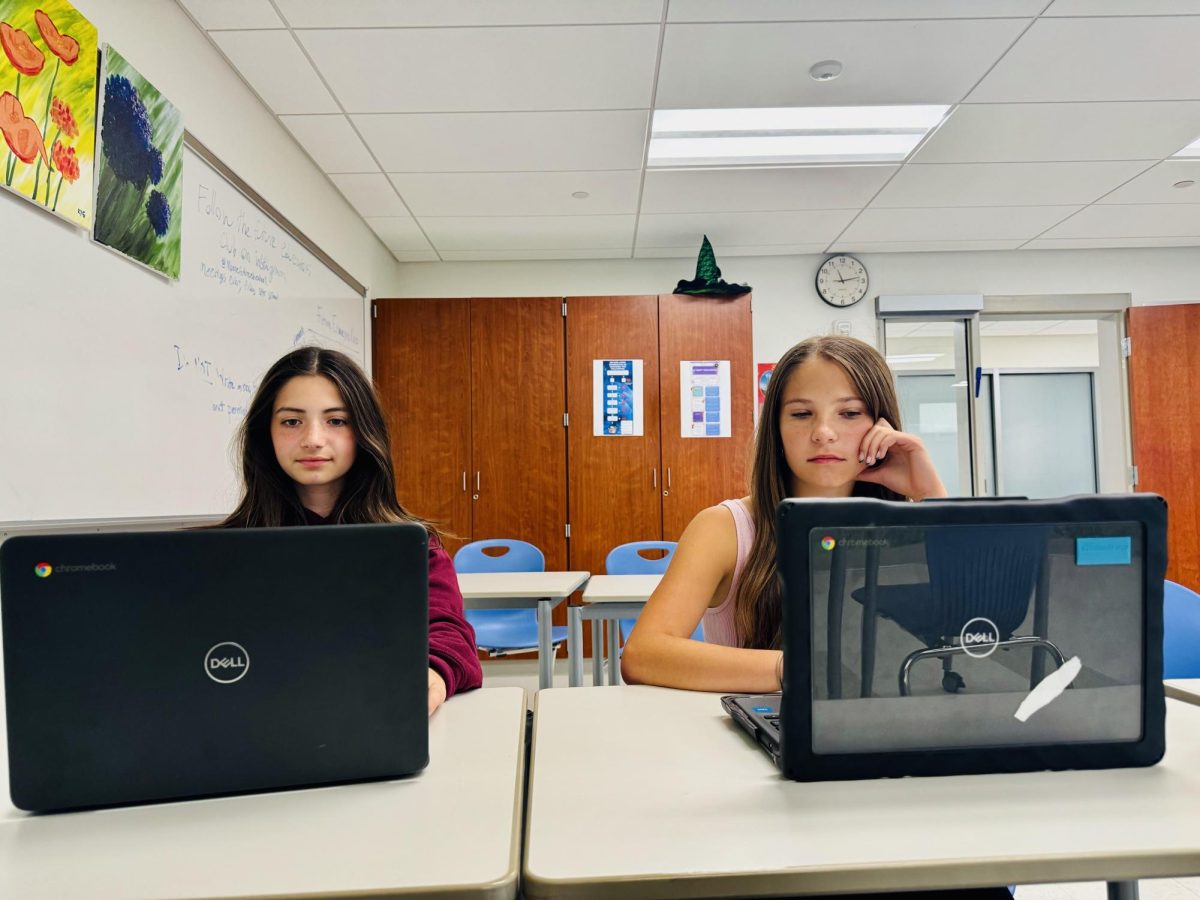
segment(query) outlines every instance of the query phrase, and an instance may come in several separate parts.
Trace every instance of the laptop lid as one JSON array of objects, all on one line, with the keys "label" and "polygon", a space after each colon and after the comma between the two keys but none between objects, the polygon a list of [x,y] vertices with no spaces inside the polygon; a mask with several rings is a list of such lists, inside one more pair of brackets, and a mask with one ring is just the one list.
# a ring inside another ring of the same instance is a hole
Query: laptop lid
[{"label": "laptop lid", "polygon": [[1155,763],[1163,754],[1162,597],[1166,558],[1166,503],[1158,496],[1145,494],[1040,500],[967,500],[896,503],[867,499],[785,501],[779,508],[779,566],[784,585],[783,638],[785,653],[782,741],[785,775],[802,780],[1143,765]]},{"label": "laptop lid", "polygon": [[10,791],[15,806],[32,811],[119,804],[407,775],[427,765],[428,566],[426,530],[416,524],[13,537],[0,546],[0,611],[2,615]]}]

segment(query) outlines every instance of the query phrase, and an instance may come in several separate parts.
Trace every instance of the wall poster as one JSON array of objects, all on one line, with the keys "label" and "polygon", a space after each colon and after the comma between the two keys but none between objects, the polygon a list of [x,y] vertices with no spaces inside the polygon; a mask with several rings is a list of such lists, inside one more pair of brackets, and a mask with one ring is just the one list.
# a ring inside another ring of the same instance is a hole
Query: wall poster
[{"label": "wall poster", "polygon": [[680,362],[680,386],[681,436],[685,438],[708,438],[731,437],[731,391],[730,360],[691,361],[685,360]]},{"label": "wall poster", "polygon": [[643,360],[593,360],[593,436],[642,436],[644,432],[643,386]]}]

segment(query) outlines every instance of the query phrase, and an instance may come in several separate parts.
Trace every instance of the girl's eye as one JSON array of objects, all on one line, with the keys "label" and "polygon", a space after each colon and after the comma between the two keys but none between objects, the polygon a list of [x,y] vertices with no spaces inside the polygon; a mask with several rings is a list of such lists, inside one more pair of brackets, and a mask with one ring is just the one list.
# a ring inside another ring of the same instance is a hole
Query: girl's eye
[{"label": "girl's eye", "polygon": [[843,411],[843,415],[848,418],[854,418],[858,417],[862,415],[862,411],[852,410]]},{"label": "girl's eye", "polygon": [[285,427],[294,427],[300,424],[299,420],[295,418],[286,418],[288,419],[281,420],[280,424]]},{"label": "girl's eye", "polygon": [[339,418],[335,417],[330,419],[328,423],[332,426],[339,427],[345,426],[349,424],[347,419],[343,418]]},{"label": "girl's eye", "polygon": [[792,417],[798,419],[805,419],[810,417],[811,413],[807,411],[796,411],[791,414]]}]

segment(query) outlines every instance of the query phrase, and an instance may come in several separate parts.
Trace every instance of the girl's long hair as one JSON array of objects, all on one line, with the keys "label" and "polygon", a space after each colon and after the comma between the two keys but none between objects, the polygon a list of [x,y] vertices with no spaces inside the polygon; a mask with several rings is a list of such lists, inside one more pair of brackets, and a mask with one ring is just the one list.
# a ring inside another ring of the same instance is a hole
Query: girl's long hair
[{"label": "girl's long hair", "polygon": [[[883,356],[871,345],[848,336],[815,336],[796,345],[784,354],[771,375],[761,412],[754,452],[751,489],[755,535],[735,596],[735,628],[745,648],[779,648],[782,611],[782,589],[777,576],[776,507],[788,494],[789,470],[780,433],[780,417],[785,385],[796,368],[815,355],[841,365],[865,404],[872,421],[883,418],[897,430],[902,430],[898,400],[892,375]],[[853,496],[905,501],[903,496],[880,485],[856,481]]]},{"label": "girl's long hair", "polygon": [[234,438],[242,483],[242,497],[237,507],[218,527],[264,527],[304,525],[307,519],[295,483],[278,463],[270,434],[274,403],[282,387],[296,376],[325,376],[335,385],[347,409],[356,444],[355,461],[343,479],[342,490],[329,518],[332,523],[364,523],[417,522],[436,537],[436,528],[405,510],[397,498],[390,442],[383,412],[372,382],[350,358],[340,352],[314,347],[305,347],[290,352],[275,363],[265,375]]}]

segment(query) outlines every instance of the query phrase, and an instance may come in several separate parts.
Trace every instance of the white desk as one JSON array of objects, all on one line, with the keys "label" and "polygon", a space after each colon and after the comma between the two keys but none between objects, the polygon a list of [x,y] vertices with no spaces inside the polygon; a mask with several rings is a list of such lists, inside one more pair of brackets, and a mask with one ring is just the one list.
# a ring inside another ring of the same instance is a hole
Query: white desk
[{"label": "white desk", "polygon": [[404,894],[461,898],[509,898],[516,897],[524,775],[525,693],[520,687],[473,691],[449,700],[430,722],[430,764],[420,775],[401,780],[94,811],[33,816],[15,810],[8,802],[6,742],[0,743],[0,897],[27,900],[70,898],[157,898],[399,895]]},{"label": "white desk", "polygon": [[1167,756],[1158,766],[1138,769],[899,779],[804,784],[784,781],[766,755],[724,715],[717,695],[628,686],[541,691],[537,698],[522,887],[526,898],[636,898],[737,896],[956,888],[1014,883],[1130,879],[1200,874],[1200,707],[1168,701]]},{"label": "white desk", "polygon": [[1200,678],[1192,678],[1188,679],[1172,679],[1164,681],[1165,693],[1169,697],[1193,704],[1200,704]]},{"label": "white desk", "polygon": [[[568,634],[569,684],[573,687],[582,685],[583,660],[582,621],[587,620],[608,623],[608,657],[610,669],[610,684],[620,684],[619,666],[618,623],[619,619],[636,617],[661,580],[662,574],[649,575],[595,575],[590,578],[582,596],[582,605],[568,607]],[[601,636],[599,627],[594,625],[592,637],[593,684],[602,684]]]},{"label": "white desk", "polygon": [[590,574],[584,571],[556,572],[459,573],[458,580],[465,607],[471,609],[532,608],[537,610],[539,670],[539,689],[552,687],[553,662],[552,655],[552,609],[587,582]]}]

